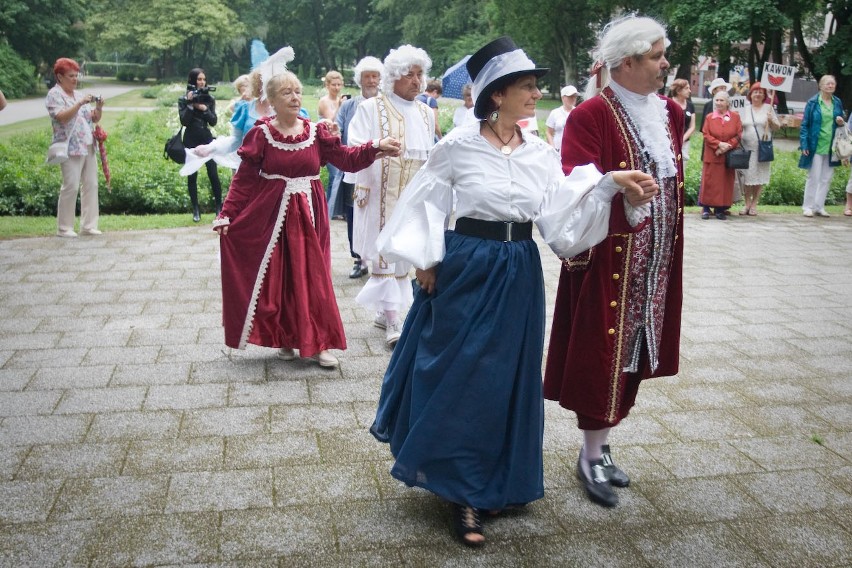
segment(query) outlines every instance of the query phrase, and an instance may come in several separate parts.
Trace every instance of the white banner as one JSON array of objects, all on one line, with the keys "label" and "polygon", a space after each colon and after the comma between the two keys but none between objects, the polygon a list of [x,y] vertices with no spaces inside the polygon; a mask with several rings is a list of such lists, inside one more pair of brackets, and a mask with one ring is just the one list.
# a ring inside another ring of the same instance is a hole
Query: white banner
[{"label": "white banner", "polygon": [[761,77],[761,86],[766,89],[785,92],[789,93],[792,90],[796,67],[767,62],[764,65]]},{"label": "white banner", "polygon": [[738,112],[744,108],[747,102],[746,96],[735,95],[730,97],[729,102],[729,109]]}]

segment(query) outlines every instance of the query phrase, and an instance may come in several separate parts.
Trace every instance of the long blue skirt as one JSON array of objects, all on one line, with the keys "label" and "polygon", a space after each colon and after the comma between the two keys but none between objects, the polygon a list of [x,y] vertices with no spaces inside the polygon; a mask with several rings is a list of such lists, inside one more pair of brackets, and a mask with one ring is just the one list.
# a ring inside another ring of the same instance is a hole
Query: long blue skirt
[{"label": "long blue skirt", "polygon": [[527,503],[543,497],[543,404],[541,370],[545,318],[543,274],[535,241],[503,242],[469,237],[449,231],[445,234],[446,256],[438,267],[436,292],[431,296],[418,289],[384,378],[377,414],[371,433],[382,442],[388,442],[396,460],[390,474],[410,486],[420,486],[449,501],[484,509],[498,509]]}]

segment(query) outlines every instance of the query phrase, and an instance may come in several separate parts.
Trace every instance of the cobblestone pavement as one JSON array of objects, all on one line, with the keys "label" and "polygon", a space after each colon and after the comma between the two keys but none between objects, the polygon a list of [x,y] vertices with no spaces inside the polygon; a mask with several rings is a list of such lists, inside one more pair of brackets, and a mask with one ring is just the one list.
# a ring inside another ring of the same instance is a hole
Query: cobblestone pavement
[{"label": "cobblestone pavement", "polygon": [[[390,452],[367,433],[389,352],[367,313],[353,302],[361,282],[349,280],[344,223],[332,222],[334,280],[350,346],[333,372],[304,361],[281,362],[270,348],[231,352],[223,346],[217,243],[208,227],[108,234],[79,239],[39,238],[0,241],[0,566],[400,566],[819,567],[852,566],[852,353],[850,220],[778,216],[702,221],[691,215],[686,222],[685,304],[680,375],[645,382],[634,412],[611,437],[616,461],[634,477],[616,509],[607,511],[587,501],[573,474],[580,438],[571,414],[547,402],[545,443],[546,497],[525,509],[486,523],[487,547],[468,551],[451,538],[448,508],[429,493],[400,486],[388,475]],[[543,249],[550,313],[559,270],[555,257]]]}]

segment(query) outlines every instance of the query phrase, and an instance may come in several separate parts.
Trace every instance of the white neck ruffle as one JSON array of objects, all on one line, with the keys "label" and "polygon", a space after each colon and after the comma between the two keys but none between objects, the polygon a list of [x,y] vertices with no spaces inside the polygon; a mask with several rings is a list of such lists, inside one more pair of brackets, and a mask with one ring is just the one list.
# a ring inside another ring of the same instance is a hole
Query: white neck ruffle
[{"label": "white neck ruffle", "polygon": [[637,129],[643,148],[657,165],[658,176],[662,179],[675,176],[677,172],[667,127],[668,117],[665,101],[655,94],[643,95],[632,92],[611,80],[609,85],[624,107]]}]

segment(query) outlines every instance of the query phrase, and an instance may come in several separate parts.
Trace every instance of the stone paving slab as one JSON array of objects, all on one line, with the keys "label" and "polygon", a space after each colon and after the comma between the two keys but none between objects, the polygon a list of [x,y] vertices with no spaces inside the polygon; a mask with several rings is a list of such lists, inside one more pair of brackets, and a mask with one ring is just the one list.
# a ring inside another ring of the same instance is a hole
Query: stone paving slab
[{"label": "stone paving slab", "polygon": [[[80,239],[36,238],[0,242],[0,566],[202,566],[207,567],[386,566],[831,567],[852,566],[852,327],[846,299],[852,275],[849,219],[764,215],[757,218],[702,221],[694,216],[686,218],[682,357],[679,375],[645,382],[631,416],[611,436],[616,458],[633,479],[616,509],[603,509],[587,501],[573,474],[580,440],[573,416],[552,403],[545,403],[545,498],[486,523],[487,547],[468,551],[451,537],[448,506],[424,490],[407,488],[387,474],[393,459],[367,432],[390,353],[367,312],[353,301],[363,281],[350,279],[344,223],[332,222],[333,281],[349,342],[338,370],[322,369],[308,361],[279,362],[272,349],[230,350],[223,345],[217,243],[208,227],[119,233]],[[549,313],[553,307],[560,263],[541,245]]]}]

